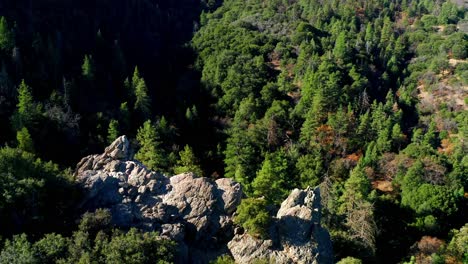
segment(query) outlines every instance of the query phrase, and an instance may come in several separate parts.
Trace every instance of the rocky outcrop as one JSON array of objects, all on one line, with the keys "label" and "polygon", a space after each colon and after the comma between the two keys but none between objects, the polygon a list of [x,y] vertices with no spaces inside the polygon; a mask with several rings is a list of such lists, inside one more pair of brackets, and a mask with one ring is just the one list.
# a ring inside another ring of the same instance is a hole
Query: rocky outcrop
[{"label": "rocky outcrop", "polygon": [[243,263],[249,263],[256,259],[265,259],[275,263],[332,263],[332,247],[330,237],[327,231],[320,226],[320,193],[318,188],[314,189],[309,188],[305,190],[295,189],[281,205],[281,207],[277,213],[275,221],[270,230],[270,240],[262,240],[254,237],[248,234],[238,234],[228,243],[228,247],[236,262]]},{"label": "rocky outcrop", "polygon": [[[131,159],[130,143],[126,137],[122,136],[106,149],[103,154],[89,156],[81,160],[78,165],[75,174],[77,181],[81,183],[85,191],[85,195],[80,207],[89,211],[99,208],[109,208],[112,214],[112,222],[116,225],[122,227],[136,227],[146,230],[159,231],[161,235],[177,241],[181,245],[181,249],[179,262],[193,261],[187,248],[200,246],[201,250],[218,251],[217,245],[226,244],[232,236],[232,215],[243,196],[240,184],[228,179],[221,179],[214,181],[204,178],[199,178],[190,173],[182,174],[170,177],[149,170],[139,162]],[[206,262],[200,257],[200,263]]]},{"label": "rocky outcrop", "polygon": [[83,187],[85,194],[81,204],[81,209],[91,211],[100,208],[109,208],[112,214],[112,222],[119,227],[136,227],[150,231],[158,231],[160,235],[177,241],[179,245],[178,263],[205,263],[221,254],[230,254],[240,263],[248,263],[255,258],[273,258],[278,263],[311,263],[315,262],[328,263],[331,249],[328,233],[320,227],[319,193],[318,189],[296,190],[283,202],[272,227],[272,240],[261,240],[239,231],[234,232],[233,217],[243,195],[241,185],[230,179],[219,179],[215,181],[188,173],[168,177],[149,170],[141,163],[132,159],[133,154],[128,139],[123,135],[107,148],[103,154],[85,157],[79,162],[75,174],[76,179]]}]

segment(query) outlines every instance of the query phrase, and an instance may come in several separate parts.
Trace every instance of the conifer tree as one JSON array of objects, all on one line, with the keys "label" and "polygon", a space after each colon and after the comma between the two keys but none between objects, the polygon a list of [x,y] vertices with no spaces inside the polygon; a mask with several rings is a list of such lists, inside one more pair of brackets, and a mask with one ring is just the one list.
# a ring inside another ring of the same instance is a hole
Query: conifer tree
[{"label": "conifer tree", "polygon": [[85,80],[93,80],[95,75],[95,68],[92,56],[88,55],[85,55],[82,66],[82,74]]},{"label": "conifer tree", "polygon": [[117,120],[113,119],[112,119],[109,124],[108,131],[107,140],[108,144],[110,144],[116,139],[119,137],[119,124]]},{"label": "conifer tree", "polygon": [[395,124],[392,129],[392,141],[393,145],[396,150],[399,150],[401,146],[404,142],[405,140],[405,136],[403,133],[399,124]]},{"label": "conifer tree", "polygon": [[309,186],[317,186],[320,182],[321,178],[324,173],[324,168],[320,153],[313,154],[308,154],[303,156],[299,158],[296,164],[296,167],[299,173],[299,177],[300,183],[303,188],[307,188]]},{"label": "conifer tree", "polygon": [[140,112],[144,117],[148,118],[151,114],[151,100],[148,94],[148,89],[145,81],[140,75],[138,67],[135,67],[131,83],[131,85],[127,77],[126,81],[125,79],[124,85],[128,91],[130,90],[129,94],[135,101],[134,105],[134,109]]},{"label": "conifer tree", "polygon": [[5,17],[1,16],[3,17],[0,17],[0,51],[8,52],[9,51],[14,47],[14,37],[13,33],[9,28],[8,24]]},{"label": "conifer tree", "polygon": [[254,190],[254,194],[257,196],[264,196],[267,201],[278,204],[287,196],[288,190],[288,184],[290,184],[290,179],[288,182],[288,162],[284,151],[280,151],[267,155],[260,171],[258,171],[257,176],[253,182],[252,181],[252,186]]},{"label": "conifer tree", "polygon": [[432,120],[425,134],[423,139],[423,143],[428,144],[426,145],[433,147],[431,148],[436,148],[438,144],[438,140],[436,123]]},{"label": "conifer tree", "polygon": [[133,86],[128,77],[124,80],[124,84],[123,84],[125,91],[126,95],[130,98],[133,98],[134,96]]},{"label": "conifer tree", "polygon": [[[138,67],[136,66],[133,73],[131,85],[132,85],[133,89],[135,89],[138,84],[139,83],[141,79]],[[128,80],[129,79],[125,80],[128,81]]]},{"label": "conifer tree", "polygon": [[348,179],[345,183],[345,192],[343,195],[346,201],[350,201],[354,198],[362,198],[366,200],[371,188],[370,183],[365,172],[365,168],[360,161],[357,166],[352,170]]},{"label": "conifer tree", "polygon": [[177,174],[189,172],[191,172],[198,176],[203,176],[203,172],[201,168],[198,164],[198,161],[194,154],[192,149],[190,146],[186,145],[183,150],[179,153],[180,158],[177,162],[177,164],[175,168],[174,167],[174,172]]},{"label": "conifer tree", "polygon": [[366,27],[365,37],[366,45],[366,52],[369,54],[372,50],[374,43],[374,37],[375,39],[373,27],[372,23],[368,23]]},{"label": "conifer tree", "polygon": [[370,184],[366,174],[365,169],[361,162],[351,171],[349,179],[345,183],[344,193],[341,198],[342,205],[340,209],[346,217],[346,224],[349,229],[349,233],[352,239],[355,239],[373,253],[375,252],[375,238],[377,227],[374,218],[373,205],[369,202],[368,197],[370,190]]},{"label": "conifer tree", "polygon": [[317,128],[324,122],[327,115],[326,110],[327,112],[326,103],[322,90],[318,90],[314,96],[312,106],[308,112],[306,116],[305,120],[301,129],[301,138],[300,138],[303,143],[309,144],[314,136]]},{"label": "conifer tree", "polygon": [[24,126],[28,127],[31,126],[32,122],[40,113],[40,105],[36,104],[34,101],[31,89],[25,82],[23,79],[18,88],[18,96],[17,111],[13,117],[13,124],[19,129]]},{"label": "conifer tree", "polygon": [[250,190],[250,184],[255,177],[255,174],[263,160],[254,138],[249,128],[249,124],[255,121],[256,117],[255,108],[255,103],[252,97],[248,97],[242,101],[236,113],[230,129],[228,130],[229,136],[227,142],[224,161],[226,165],[225,172],[226,177],[234,178],[238,182],[242,183],[248,193]]},{"label": "conifer tree", "polygon": [[135,158],[140,161],[150,169],[153,170],[161,170],[166,164],[163,153],[160,147],[161,144],[159,135],[158,135],[156,126],[148,119],[138,130],[137,135],[137,140],[140,145],[140,150],[136,153]]},{"label": "conifer tree", "polygon": [[17,134],[18,148],[22,150],[27,152],[34,153],[34,145],[30,134],[27,128],[25,127],[22,128],[22,129],[17,132]]},{"label": "conifer tree", "polygon": [[19,113],[23,115],[27,115],[31,113],[34,105],[34,101],[30,87],[26,84],[24,80],[23,79],[18,89],[18,101],[17,108]]},{"label": "conifer tree", "polygon": [[333,51],[334,56],[341,62],[346,62],[348,58],[347,43],[346,34],[345,32],[341,32],[338,36],[336,40],[335,45]]},{"label": "conifer tree", "polygon": [[121,131],[124,133],[130,128],[130,112],[128,108],[128,103],[126,102],[122,102],[119,108],[119,118],[121,125],[120,126]]},{"label": "conifer tree", "polygon": [[187,121],[192,122],[193,120],[193,114],[190,108],[187,108],[186,110],[185,117]]},{"label": "conifer tree", "polygon": [[138,84],[135,88],[135,95],[136,99],[135,104],[135,110],[139,110],[145,117],[147,117],[151,115],[151,100],[148,95],[148,90],[145,82],[142,78],[138,83]]}]

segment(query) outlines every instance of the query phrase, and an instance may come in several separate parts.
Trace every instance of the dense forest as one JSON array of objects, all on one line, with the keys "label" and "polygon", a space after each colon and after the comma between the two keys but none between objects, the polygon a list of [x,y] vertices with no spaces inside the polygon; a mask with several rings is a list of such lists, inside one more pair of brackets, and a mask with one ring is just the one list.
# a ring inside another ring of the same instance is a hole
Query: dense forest
[{"label": "dense forest", "polygon": [[[321,186],[324,224],[331,233],[335,262],[343,263],[468,263],[468,15],[464,1],[398,0],[229,0],[222,1],[75,0],[0,0],[0,263],[171,263],[175,257],[174,242],[158,239],[158,233],[116,229],[111,225],[107,211],[79,212],[74,209],[82,193],[72,176],[76,165],[84,155],[99,153],[120,135],[127,135],[136,149],[135,158],[150,169],[168,176],[188,171],[213,179],[229,177],[241,183],[247,196],[239,207],[236,223],[257,236],[267,236],[268,219],[292,189]],[[230,263],[230,257],[218,258],[218,263]]]}]

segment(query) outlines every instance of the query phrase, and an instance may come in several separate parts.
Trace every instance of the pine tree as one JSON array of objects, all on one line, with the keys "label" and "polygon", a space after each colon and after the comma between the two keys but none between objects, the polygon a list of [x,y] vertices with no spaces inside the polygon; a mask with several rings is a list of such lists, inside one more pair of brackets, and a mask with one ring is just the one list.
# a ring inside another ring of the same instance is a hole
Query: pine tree
[{"label": "pine tree", "polygon": [[224,151],[225,157],[224,161],[226,165],[225,170],[225,176],[232,178],[241,183],[248,193],[250,192],[250,185],[255,177],[255,174],[263,160],[259,147],[250,129],[249,131],[249,125],[255,121],[257,117],[255,110],[255,103],[252,97],[248,97],[242,101],[236,113],[230,129],[228,131],[229,136],[227,140],[226,150]]},{"label": "pine tree", "polygon": [[119,124],[117,120],[113,119],[112,119],[109,124],[108,131],[107,140],[108,144],[110,144],[116,139],[119,137]]},{"label": "pine tree", "polygon": [[349,229],[348,231],[352,239],[356,240],[369,250],[374,255],[376,248],[375,242],[376,244],[377,226],[374,217],[374,208],[373,204],[363,199],[357,199],[350,203],[349,202],[346,212],[346,225]]},{"label": "pine tree", "polygon": [[336,40],[335,45],[333,51],[334,56],[341,62],[346,62],[348,59],[348,51],[347,44],[346,33],[345,32],[341,32],[338,36]]},{"label": "pine tree", "polygon": [[132,99],[129,101],[133,102],[134,98],[134,90],[133,86],[128,77],[124,80],[124,86],[125,92],[128,97],[128,99]]},{"label": "pine tree", "polygon": [[131,85],[129,82],[128,78],[125,80],[124,85],[129,92],[130,96],[135,100],[134,109],[140,112],[144,117],[148,118],[151,114],[151,100],[148,94],[148,89],[145,81],[140,75],[138,67],[135,67],[134,72],[132,78]]},{"label": "pine tree", "polygon": [[170,127],[169,126],[168,122],[164,116],[162,116],[159,120],[157,126],[158,131],[160,132],[162,136],[166,138],[169,137],[172,132]]},{"label": "pine tree", "polygon": [[9,51],[14,47],[14,37],[13,32],[9,29],[8,24],[5,17],[1,16],[3,17],[0,17],[0,51],[8,52]]},{"label": "pine tree", "polygon": [[85,55],[82,66],[82,74],[85,80],[93,80],[95,75],[95,68],[94,63],[92,59],[92,56],[88,55]]},{"label": "pine tree", "polygon": [[22,129],[17,132],[17,134],[18,148],[22,150],[27,152],[34,153],[34,145],[30,134],[27,128],[25,127],[22,128]]},{"label": "pine tree", "polygon": [[370,53],[371,49],[372,48],[375,36],[374,37],[374,32],[372,23],[368,23],[366,27],[365,37],[366,45],[366,49],[367,53]]},{"label": "pine tree", "polygon": [[159,135],[157,134],[157,130],[150,120],[148,120],[138,129],[137,136],[137,140],[140,145],[140,150],[136,153],[135,158],[140,161],[150,169],[153,170],[159,170],[166,166],[166,162],[164,158],[164,154],[160,147],[161,144]]},{"label": "pine tree", "polygon": [[187,108],[186,110],[185,117],[188,122],[192,122],[193,120],[193,114],[190,108]]},{"label": "pine tree", "polygon": [[438,144],[437,127],[435,122],[432,119],[431,123],[430,123],[426,133],[424,136],[423,143],[428,144],[426,145],[433,147],[431,148],[435,148],[439,145]]},{"label": "pine tree", "polygon": [[391,121],[389,117],[388,119],[384,121],[382,120],[383,125],[382,129],[378,132],[376,143],[377,151],[380,153],[389,152],[391,149],[392,144],[392,140],[391,135],[393,126]]},{"label": "pine tree", "polygon": [[32,124],[33,120],[37,118],[40,114],[41,108],[40,110],[40,105],[36,104],[33,97],[30,87],[26,84],[23,79],[18,88],[18,97],[17,110],[15,114],[12,119],[14,126],[19,129],[25,126],[29,128]]},{"label": "pine tree", "polygon": [[370,183],[365,172],[365,168],[363,164],[362,159],[358,164],[350,173],[350,177],[346,180],[345,185],[344,192],[341,198],[342,204],[341,210],[345,210],[348,205],[358,199],[363,199],[367,200],[369,194],[371,189]]},{"label": "pine tree", "polygon": [[138,67],[136,66],[133,73],[132,80],[131,84],[132,84],[133,89],[135,89],[138,84],[139,83],[141,79]]},{"label": "pine tree", "polygon": [[327,114],[326,102],[324,98],[323,91],[319,89],[314,96],[312,105],[311,109],[307,112],[306,118],[301,129],[301,133],[300,138],[302,142],[309,145],[311,141],[314,137],[316,133],[316,129],[325,121]]},{"label": "pine tree", "polygon": [[288,162],[284,151],[280,151],[267,155],[263,163],[260,171],[258,171],[257,176],[253,182],[252,181],[252,186],[254,191],[254,195],[259,196],[264,196],[266,200],[272,203],[278,204],[287,196],[288,190],[288,182],[290,185],[290,180],[288,181],[289,170],[288,166]]},{"label": "pine tree", "polygon": [[355,239],[362,244],[373,253],[375,252],[375,239],[377,227],[374,219],[373,212],[374,209],[372,203],[369,202],[368,197],[371,189],[370,184],[364,169],[365,169],[361,162],[351,171],[349,179],[345,183],[344,192],[340,199],[342,203],[340,210],[346,217],[346,224],[349,229],[348,231],[352,239]]},{"label": "pine tree", "polygon": [[384,23],[382,28],[380,42],[380,47],[383,48],[387,47],[389,44],[391,40],[394,35],[393,29],[391,21],[389,17],[385,17],[384,19]]},{"label": "pine tree", "polygon": [[371,128],[371,123],[370,119],[371,119],[369,110],[368,109],[365,113],[359,116],[359,124],[356,130],[358,137],[362,139],[364,142],[368,142],[372,140],[374,137],[374,133]]},{"label": "pine tree", "polygon": [[135,110],[139,110],[145,117],[149,117],[151,114],[151,100],[148,95],[148,90],[145,81],[141,79],[138,84],[135,88],[135,95],[136,99],[135,106]]},{"label": "pine tree", "polygon": [[194,154],[192,149],[190,146],[186,145],[183,150],[179,153],[180,158],[177,162],[177,164],[175,168],[174,167],[174,172],[177,174],[189,172],[191,172],[198,176],[203,176],[203,172],[201,168],[198,164],[198,161]]},{"label": "pine tree", "polygon": [[126,102],[124,102],[120,105],[119,110],[119,120],[120,120],[122,124],[121,128],[122,132],[123,132],[127,131],[130,127],[130,112],[128,108],[128,103]]},{"label": "pine tree", "polygon": [[317,186],[320,182],[322,175],[324,175],[324,168],[320,153],[314,154],[308,154],[303,156],[299,158],[296,164],[296,169],[298,170],[299,174],[300,183],[303,188],[307,188],[309,186]]},{"label": "pine tree", "polygon": [[405,136],[403,133],[399,124],[395,124],[392,129],[392,141],[393,145],[396,150],[399,150],[401,146],[404,142],[405,140]]}]

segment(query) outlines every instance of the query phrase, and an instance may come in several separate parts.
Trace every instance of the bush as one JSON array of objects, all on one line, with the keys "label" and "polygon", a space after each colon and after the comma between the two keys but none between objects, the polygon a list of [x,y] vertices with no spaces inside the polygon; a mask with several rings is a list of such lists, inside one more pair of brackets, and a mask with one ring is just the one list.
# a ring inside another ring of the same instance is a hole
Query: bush
[{"label": "bush", "polygon": [[235,260],[230,256],[228,255],[223,255],[219,257],[214,261],[211,261],[210,264],[235,264]]},{"label": "bush", "polygon": [[452,53],[454,58],[457,59],[461,59],[461,60],[466,58],[467,56],[467,46],[462,43],[457,43],[459,44],[455,44],[452,48]]},{"label": "bush", "polygon": [[79,230],[85,232],[87,232],[91,234],[97,234],[97,232],[110,227],[111,221],[111,214],[109,210],[107,209],[97,209],[94,213],[90,213],[88,212],[83,215],[79,225]]},{"label": "bush", "polygon": [[119,232],[115,232],[108,244],[104,245],[103,253],[103,257],[105,257],[105,263],[171,263],[174,258],[174,242],[165,239],[161,239],[156,232],[143,233],[135,229],[131,229],[128,233]]},{"label": "bush", "polygon": [[34,246],[35,253],[41,263],[45,263],[52,262],[56,263],[57,261],[66,257],[68,241],[68,239],[61,236],[62,235],[52,233],[46,235],[40,240],[35,243]]},{"label": "bush", "polygon": [[12,227],[19,228],[18,232],[25,232],[30,230],[33,232],[46,232],[50,230],[56,230],[60,228],[67,228],[64,224],[73,209],[74,200],[76,197],[77,192],[73,185],[73,181],[66,173],[59,170],[57,165],[50,162],[44,162],[34,156],[34,154],[17,149],[8,147],[0,148],[0,215],[3,215],[0,219],[0,235],[8,235],[13,229]]},{"label": "bush", "polygon": [[362,264],[362,261],[359,259],[352,257],[347,257],[342,259],[336,264]]},{"label": "bush", "polygon": [[447,249],[450,255],[454,257],[464,263],[467,263],[468,259],[468,224],[464,224],[466,225],[459,230],[455,231],[455,234],[449,244]]},{"label": "bush", "polygon": [[25,234],[14,236],[12,240],[8,240],[6,241],[3,249],[0,254],[0,264],[10,264],[33,263],[37,263],[32,247]]}]

